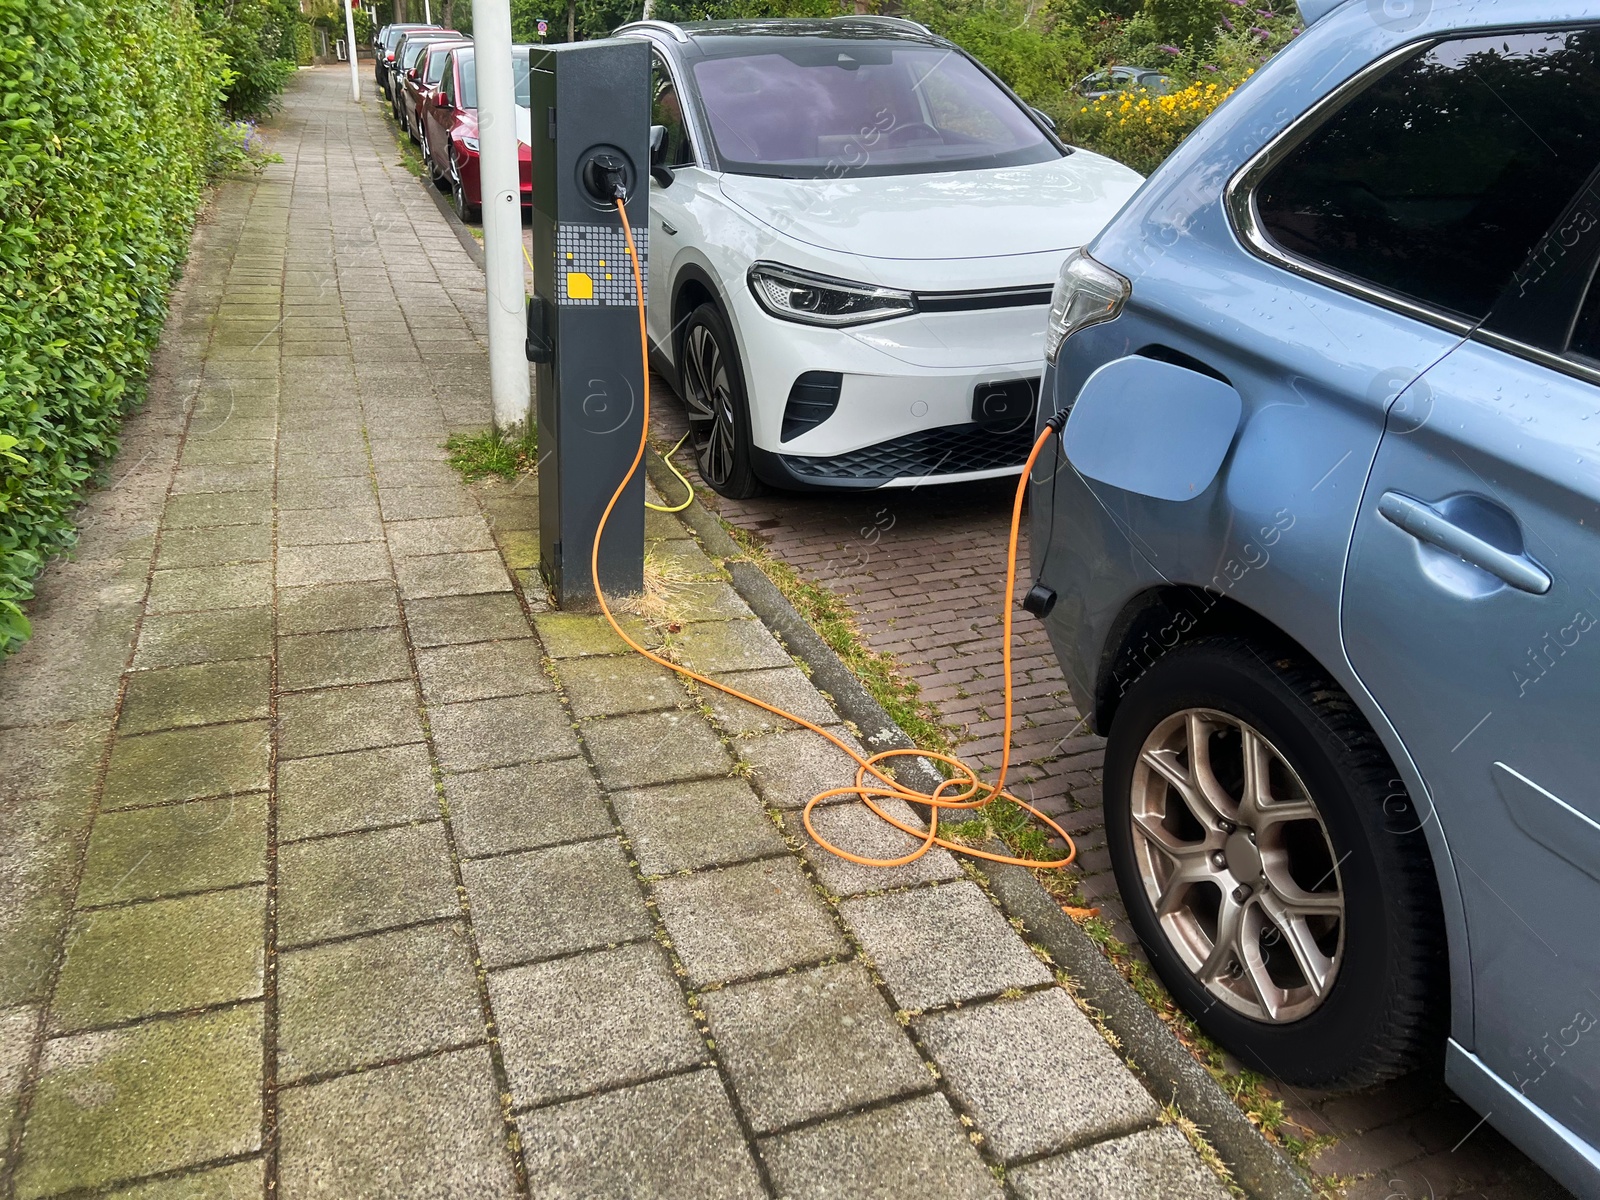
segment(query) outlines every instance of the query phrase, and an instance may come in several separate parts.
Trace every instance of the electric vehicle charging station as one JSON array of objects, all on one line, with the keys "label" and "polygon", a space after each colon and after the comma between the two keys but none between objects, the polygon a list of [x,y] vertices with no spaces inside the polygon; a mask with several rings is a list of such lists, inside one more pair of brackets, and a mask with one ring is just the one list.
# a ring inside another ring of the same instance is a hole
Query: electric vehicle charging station
[{"label": "electric vehicle charging station", "polygon": [[[534,293],[527,304],[527,357],[535,366],[542,572],[559,607],[570,611],[596,611],[590,567],[591,550],[602,512],[632,462],[642,432],[645,379],[640,350],[639,303],[617,198],[623,199],[648,294],[649,48],[642,40],[610,39],[534,48],[530,55]],[[630,482],[608,520],[598,560],[601,586],[610,595],[643,591],[644,478],[642,470]]]}]

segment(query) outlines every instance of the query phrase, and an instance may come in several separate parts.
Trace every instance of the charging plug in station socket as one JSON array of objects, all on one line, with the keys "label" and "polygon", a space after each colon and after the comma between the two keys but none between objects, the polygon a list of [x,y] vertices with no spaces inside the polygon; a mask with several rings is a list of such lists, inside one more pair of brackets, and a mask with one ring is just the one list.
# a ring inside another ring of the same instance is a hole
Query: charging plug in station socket
[{"label": "charging plug in station socket", "polygon": [[621,152],[605,147],[596,147],[583,157],[580,167],[580,178],[585,191],[591,199],[610,208],[619,199],[626,200],[631,192],[634,174],[631,165]]}]

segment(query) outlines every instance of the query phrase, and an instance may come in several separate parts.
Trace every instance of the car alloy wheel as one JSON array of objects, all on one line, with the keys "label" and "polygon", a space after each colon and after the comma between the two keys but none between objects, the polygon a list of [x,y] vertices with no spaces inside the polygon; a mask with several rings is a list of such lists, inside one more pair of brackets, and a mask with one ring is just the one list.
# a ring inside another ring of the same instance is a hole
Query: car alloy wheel
[{"label": "car alloy wheel", "polygon": [[463,222],[475,222],[480,215],[477,207],[468,202],[464,186],[460,176],[459,163],[453,151],[451,157],[451,187],[454,211]]},{"label": "car alloy wheel", "polygon": [[[1111,710],[1104,765],[1105,843],[1130,924],[1173,997],[1207,1034],[1247,1066],[1295,1085],[1356,1087],[1401,1074],[1438,1048],[1449,1024],[1448,951],[1427,833],[1387,751],[1350,697],[1314,661],[1274,641],[1221,632],[1174,644],[1141,669],[1131,662],[1118,671],[1133,673]],[[1164,609],[1151,619],[1171,620],[1176,609]]]},{"label": "car alloy wheel", "polygon": [[733,472],[737,432],[727,365],[715,338],[706,325],[695,325],[685,338],[685,400],[696,446],[702,478],[716,490],[726,485]]},{"label": "car alloy wheel", "polygon": [[1165,934],[1186,967],[1214,998],[1248,1018],[1265,1022],[1292,1022],[1311,1014],[1328,995],[1342,962],[1345,903],[1332,845],[1316,803],[1282,753],[1250,724],[1220,711],[1190,707],[1165,718],[1146,738],[1134,770],[1130,809],[1135,855],[1142,884]]}]

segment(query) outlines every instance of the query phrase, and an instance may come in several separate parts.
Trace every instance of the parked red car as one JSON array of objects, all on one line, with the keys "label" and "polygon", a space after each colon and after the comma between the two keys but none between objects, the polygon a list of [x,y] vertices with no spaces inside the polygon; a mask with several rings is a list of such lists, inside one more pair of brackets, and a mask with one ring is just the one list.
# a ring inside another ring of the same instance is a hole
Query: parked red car
[{"label": "parked red car", "polygon": [[424,50],[430,45],[440,41],[459,41],[470,40],[456,30],[425,30],[409,32],[403,36],[390,67],[391,108],[395,120],[405,128],[406,121],[404,104],[406,100],[406,83],[410,72],[414,71]]},{"label": "parked red car", "polygon": [[428,92],[436,87],[440,81],[448,50],[472,44],[470,38],[457,37],[428,41],[420,45],[412,64],[402,67],[397,76],[399,87],[397,96],[398,122],[410,135],[414,142],[421,142],[421,106]]},{"label": "parked red car", "polygon": [[[481,213],[476,79],[473,47],[461,46],[450,49],[438,85],[421,103],[424,158],[434,185],[453,196],[455,210],[463,221],[477,221]],[[529,46],[513,46],[521,200],[525,209],[532,204]]]}]

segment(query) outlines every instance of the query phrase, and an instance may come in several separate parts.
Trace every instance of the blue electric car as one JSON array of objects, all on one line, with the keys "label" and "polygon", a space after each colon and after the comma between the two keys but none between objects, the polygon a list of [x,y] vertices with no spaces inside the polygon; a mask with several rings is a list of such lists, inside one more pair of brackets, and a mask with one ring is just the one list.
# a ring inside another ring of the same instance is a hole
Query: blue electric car
[{"label": "blue electric car", "polygon": [[1078,703],[1107,737],[1104,788],[1108,844],[1132,921],[1162,979],[1202,1026],[1247,1064],[1296,1084],[1368,1083],[1442,1056],[1450,1086],[1576,1193],[1600,1197],[1600,284],[1600,2],[1594,0],[1300,0],[1308,28],[1181,146],[1093,243],[1066,262],[1053,299],[1041,420],[1069,412],[1054,470],[1040,466],[1031,488],[1036,600]]}]

